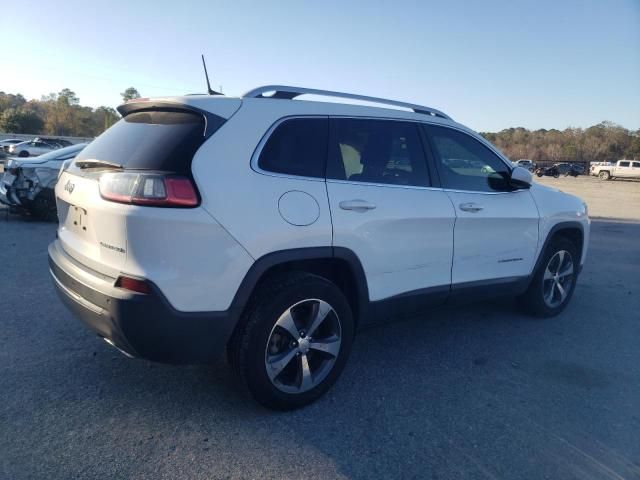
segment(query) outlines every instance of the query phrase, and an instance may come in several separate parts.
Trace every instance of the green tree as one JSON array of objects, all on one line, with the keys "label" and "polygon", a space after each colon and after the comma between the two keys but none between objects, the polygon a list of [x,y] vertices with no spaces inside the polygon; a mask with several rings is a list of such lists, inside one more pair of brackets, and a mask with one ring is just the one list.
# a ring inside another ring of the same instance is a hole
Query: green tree
[{"label": "green tree", "polygon": [[107,129],[117,122],[120,117],[116,110],[110,107],[101,106],[96,109],[94,113],[95,125],[96,131],[101,132]]},{"label": "green tree", "polygon": [[121,93],[122,98],[125,103],[130,100],[140,98],[141,96],[137,90],[133,87],[128,87],[125,91]]},{"label": "green tree", "polygon": [[31,133],[36,134],[41,133],[44,123],[44,121],[34,112],[21,107],[19,108],[9,108],[3,111],[2,115],[0,117],[0,130],[5,132],[16,133]]},{"label": "green tree", "polygon": [[5,110],[9,108],[16,108],[20,107],[26,103],[26,99],[20,94],[8,94],[0,91],[0,114]]},{"label": "green tree", "polygon": [[62,89],[57,95],[57,101],[60,102],[65,103],[68,105],[79,105],[79,99],[74,92],[67,88]]}]

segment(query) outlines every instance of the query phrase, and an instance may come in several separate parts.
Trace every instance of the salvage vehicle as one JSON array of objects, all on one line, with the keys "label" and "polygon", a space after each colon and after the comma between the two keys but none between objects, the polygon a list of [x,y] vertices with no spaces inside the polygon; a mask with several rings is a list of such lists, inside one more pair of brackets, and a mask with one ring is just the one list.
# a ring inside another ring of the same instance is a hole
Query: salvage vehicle
[{"label": "salvage vehicle", "polygon": [[74,145],[56,150],[32,159],[9,159],[5,167],[5,173],[0,179],[0,202],[8,205],[11,211],[27,213],[48,221],[56,221],[57,217],[54,188],[63,163],[72,159],[88,144],[82,144]]},{"label": "salvage vehicle", "polygon": [[630,160],[618,160],[615,164],[603,165],[595,165],[591,167],[590,175],[598,176],[601,180],[608,180],[618,178],[640,179],[640,161]]},{"label": "salvage vehicle", "polygon": [[[361,95],[285,86],[264,86],[235,99],[216,94],[131,100],[118,108],[122,118],[64,167],[55,190],[60,222],[56,238],[49,246],[50,275],[61,299],[88,328],[129,356],[170,363],[210,363],[223,354],[255,400],[273,409],[292,409],[308,404],[326,392],[344,370],[356,330],[375,322],[412,316],[444,303],[514,294],[528,311],[540,317],[556,316],[568,306],[586,257],[590,225],[586,206],[579,198],[533,183],[531,171],[515,166],[487,140],[435,108]],[[302,100],[303,95],[365,101],[378,106]]]},{"label": "salvage vehicle", "polygon": [[34,156],[38,156],[61,147],[60,145],[47,143],[39,140],[32,140],[14,144],[9,146],[8,153],[11,156],[25,157]]},{"label": "salvage vehicle", "polygon": [[575,166],[569,163],[556,163],[549,167],[540,167],[535,170],[535,174],[539,177],[546,176],[552,176],[557,178],[561,175],[566,175],[577,176],[584,171],[583,167],[579,165]]}]

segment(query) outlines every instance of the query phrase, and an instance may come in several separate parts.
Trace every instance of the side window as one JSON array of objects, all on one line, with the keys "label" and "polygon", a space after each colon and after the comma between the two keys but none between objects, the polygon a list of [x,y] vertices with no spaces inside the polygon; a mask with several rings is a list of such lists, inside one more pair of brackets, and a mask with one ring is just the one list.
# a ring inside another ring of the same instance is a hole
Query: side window
[{"label": "side window", "polygon": [[633,161],[632,166],[635,168],[640,168],[640,162],[634,162]]},{"label": "side window", "polygon": [[426,161],[418,127],[415,123],[398,121],[367,119],[333,118],[330,122],[329,157],[327,171],[327,178],[360,182],[414,186],[429,186],[430,184]]},{"label": "side window", "polygon": [[498,156],[480,142],[469,135],[450,128],[434,126],[426,126],[430,138],[438,156],[436,160],[441,179],[442,187],[449,189],[485,192],[506,191],[512,190],[509,182],[510,174],[510,169]]},{"label": "side window", "polygon": [[621,167],[628,167],[630,166],[630,162],[626,161],[628,162],[620,162],[619,165]]},{"label": "side window", "polygon": [[262,149],[258,161],[259,168],[266,171],[291,175],[324,178],[327,150],[328,118],[292,118],[284,121],[276,127]]}]

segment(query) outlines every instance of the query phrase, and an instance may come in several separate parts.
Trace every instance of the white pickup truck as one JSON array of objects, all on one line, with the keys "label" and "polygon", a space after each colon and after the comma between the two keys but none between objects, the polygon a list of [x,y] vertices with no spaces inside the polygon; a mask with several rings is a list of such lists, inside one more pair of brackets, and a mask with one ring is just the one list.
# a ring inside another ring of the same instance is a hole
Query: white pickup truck
[{"label": "white pickup truck", "polygon": [[614,178],[635,178],[640,179],[640,161],[632,160],[618,160],[615,164],[595,165],[591,167],[590,174],[594,176],[598,176],[601,180],[608,180]]}]

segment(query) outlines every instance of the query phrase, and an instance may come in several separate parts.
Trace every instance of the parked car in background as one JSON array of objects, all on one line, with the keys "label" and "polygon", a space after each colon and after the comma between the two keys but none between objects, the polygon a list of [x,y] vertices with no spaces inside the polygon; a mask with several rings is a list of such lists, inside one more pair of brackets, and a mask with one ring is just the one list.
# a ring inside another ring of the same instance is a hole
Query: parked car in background
[{"label": "parked car in background", "polygon": [[73,143],[65,139],[58,138],[52,137],[38,137],[33,140],[35,141],[39,141],[52,145],[56,146],[65,147],[73,145]]},{"label": "parked car in background", "polygon": [[578,177],[577,176],[584,173],[584,168],[581,164],[561,163],[556,163],[551,166],[547,167],[540,167],[535,170],[535,174],[539,177],[546,176],[552,176],[557,178],[561,175]]},{"label": "parked car in background", "polygon": [[578,164],[574,163],[570,165],[570,169],[563,174],[566,176],[571,176],[576,177],[585,173],[585,168],[582,164]]},{"label": "parked car in background", "polygon": [[8,151],[10,146],[16,144],[25,142],[25,140],[23,139],[6,139],[0,141],[0,150]]},{"label": "parked car in background", "polygon": [[46,220],[53,221],[57,220],[54,189],[59,173],[64,162],[73,159],[87,144],[82,143],[55,150],[33,159],[9,159],[5,167],[5,173],[0,179],[0,202],[9,206],[13,211],[26,212]]},{"label": "parked car in background", "polygon": [[607,180],[615,178],[640,178],[640,161],[636,160],[620,160],[614,164],[596,165],[591,166],[590,174],[597,176],[603,180]]},{"label": "parked car in background", "polygon": [[515,164],[532,172],[536,169],[536,165],[532,160],[526,159],[521,159],[514,163]]},{"label": "parked car in background", "polygon": [[556,163],[551,166],[547,167],[539,167],[535,170],[535,174],[539,177],[546,176],[552,176],[557,178],[563,173],[569,170],[569,164],[564,164]]},{"label": "parked car in background", "polygon": [[32,140],[16,144],[10,145],[8,153],[11,156],[26,157],[37,156],[46,153],[61,147],[58,145],[51,144],[38,140]]},{"label": "parked car in background", "polygon": [[[123,117],[63,168],[55,189],[60,225],[56,239],[49,246],[49,270],[61,300],[92,330],[128,355],[175,363],[212,362],[225,352],[239,377],[259,402],[276,409],[298,408],[313,401],[327,391],[345,366],[357,327],[388,318],[401,318],[443,303],[479,296],[516,294],[532,314],[548,317],[559,314],[569,303],[585,258],[589,237],[587,206],[578,198],[533,182],[531,172],[512,163],[483,137],[430,107],[350,94],[284,86],[264,86],[247,93],[241,98],[198,95],[153,100],[137,99],[118,107]],[[306,94],[363,100],[386,108],[293,99]]]}]

